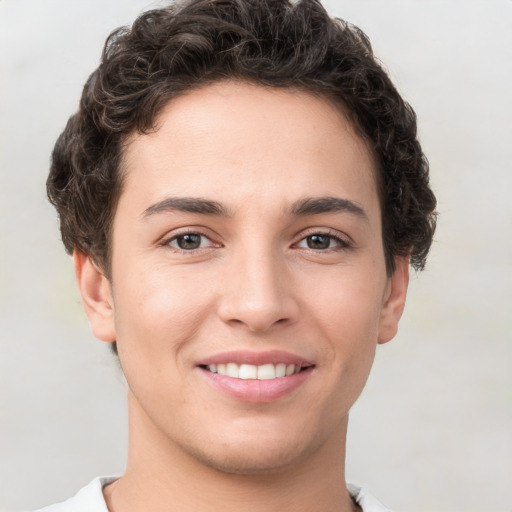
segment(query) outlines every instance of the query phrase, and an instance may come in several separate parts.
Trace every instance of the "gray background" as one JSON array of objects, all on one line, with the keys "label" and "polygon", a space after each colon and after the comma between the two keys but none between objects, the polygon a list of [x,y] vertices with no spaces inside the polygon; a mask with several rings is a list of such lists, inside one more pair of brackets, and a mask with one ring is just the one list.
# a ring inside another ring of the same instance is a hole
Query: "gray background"
[{"label": "gray background", "polygon": [[[353,409],[349,434],[347,479],[368,486],[386,505],[398,511],[508,512],[512,510],[512,77],[512,2],[508,0],[327,0],[330,11],[359,25],[371,36],[375,51],[418,114],[421,139],[432,166],[432,181],[439,199],[440,222],[428,269],[412,279],[408,305],[397,340],[379,348],[376,362],[365,392]],[[74,285],[71,262],[61,247],[55,214],[45,199],[44,185],[50,151],[68,116],[75,110],[83,82],[97,64],[104,38],[111,29],[130,22],[141,11],[162,3],[137,0],[0,0],[0,341],[0,510],[22,510],[66,498],[96,475],[122,472],[127,442],[124,381],[106,346],[92,338]]]}]

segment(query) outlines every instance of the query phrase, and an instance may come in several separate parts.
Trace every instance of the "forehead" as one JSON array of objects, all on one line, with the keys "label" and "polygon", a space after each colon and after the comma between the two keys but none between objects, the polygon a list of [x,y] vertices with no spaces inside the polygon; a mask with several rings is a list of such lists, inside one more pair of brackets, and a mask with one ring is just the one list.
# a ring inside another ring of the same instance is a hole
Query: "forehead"
[{"label": "forehead", "polygon": [[335,192],[340,195],[365,196],[366,201],[376,199],[376,167],[372,154],[345,115],[342,108],[326,98],[297,89],[275,89],[247,83],[231,82],[217,83],[193,90],[169,102],[156,119],[154,132],[147,134],[134,134],[129,139],[123,155],[125,174],[121,202],[150,203],[165,194],[222,198],[235,203],[262,203],[293,203],[299,195],[331,196]]}]

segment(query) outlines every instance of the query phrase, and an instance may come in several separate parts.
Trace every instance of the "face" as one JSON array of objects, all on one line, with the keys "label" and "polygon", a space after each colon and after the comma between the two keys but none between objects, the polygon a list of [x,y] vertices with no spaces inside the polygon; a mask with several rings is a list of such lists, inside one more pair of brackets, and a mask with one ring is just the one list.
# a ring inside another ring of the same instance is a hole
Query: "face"
[{"label": "face", "polygon": [[287,90],[271,90],[243,83],[218,83],[173,100],[159,116],[155,133],[132,136],[124,154],[126,177],[113,225],[112,282],[105,281],[85,257],[77,256],[77,274],[93,329],[98,337],[107,341],[117,340],[119,355],[129,387],[130,414],[138,434],[204,464],[226,471],[244,473],[274,470],[337,452],[343,443],[348,410],[361,392],[372,364],[377,343],[393,337],[403,305],[407,283],[407,261],[398,261],[395,275],[387,277],[381,235],[381,220],[373,157],[338,107],[309,93]]}]

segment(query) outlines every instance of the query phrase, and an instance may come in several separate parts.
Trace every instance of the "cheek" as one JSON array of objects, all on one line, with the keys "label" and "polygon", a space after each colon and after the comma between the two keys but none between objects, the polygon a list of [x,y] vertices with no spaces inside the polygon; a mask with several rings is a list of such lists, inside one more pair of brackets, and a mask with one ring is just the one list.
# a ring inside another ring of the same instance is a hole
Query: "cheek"
[{"label": "cheek", "polygon": [[[118,351],[122,368],[131,391],[149,415],[151,410],[158,410],[162,403],[168,403],[171,411],[185,400],[190,391],[186,389],[187,377],[190,372],[187,348],[197,336],[197,329],[205,322],[207,294],[198,293],[197,288],[184,278],[168,272],[147,272],[141,273],[127,273],[122,283],[118,282],[114,289],[115,316]],[[161,421],[172,421],[163,415]]]},{"label": "cheek", "polygon": [[123,282],[115,282],[114,297],[116,331],[120,348],[124,346],[136,351],[139,357],[152,358],[152,349],[155,349],[154,357],[162,357],[155,351],[160,347],[172,348],[175,354],[178,347],[194,336],[197,326],[201,324],[207,312],[208,293],[200,288],[196,279],[190,279],[190,272],[171,272],[167,269],[153,269],[142,265],[137,268],[146,268],[144,272],[125,272]]},{"label": "cheek", "polygon": [[[381,279],[370,272],[360,273],[343,272],[338,276],[322,282],[317,280],[315,300],[311,305],[310,315],[325,340],[323,357],[329,366],[334,379],[339,380],[339,386],[351,395],[358,395],[364,385],[372,365],[377,344],[378,330],[382,300]],[[347,389],[348,382],[351,390]]]},{"label": "cheek", "polygon": [[376,342],[378,325],[382,303],[383,285],[381,285],[382,279],[370,271],[364,272],[355,272],[351,269],[344,268],[339,272],[321,279],[318,275],[310,281],[310,294],[314,297],[309,302],[313,317],[318,319],[319,323],[329,332],[329,336],[344,340],[348,343],[369,340]]}]

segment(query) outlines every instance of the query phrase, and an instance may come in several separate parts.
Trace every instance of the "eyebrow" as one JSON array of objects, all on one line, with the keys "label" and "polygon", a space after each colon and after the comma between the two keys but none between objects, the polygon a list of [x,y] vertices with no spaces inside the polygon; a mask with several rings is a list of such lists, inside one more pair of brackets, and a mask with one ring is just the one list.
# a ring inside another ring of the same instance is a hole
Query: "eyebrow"
[{"label": "eyebrow", "polygon": [[[227,209],[219,202],[203,198],[187,197],[168,197],[148,207],[141,216],[146,217],[159,213],[178,211],[183,212],[226,217],[230,215]],[[364,210],[355,203],[347,199],[326,196],[328,197],[308,197],[297,200],[292,205],[291,211],[292,215],[299,216],[317,215],[324,213],[348,212],[368,221],[368,218]]]},{"label": "eyebrow", "polygon": [[195,213],[206,215],[224,216],[228,216],[228,210],[218,202],[202,198],[186,197],[168,197],[152,205],[145,210],[142,215],[145,218],[157,213],[178,211],[182,212]]},{"label": "eyebrow", "polygon": [[305,216],[325,213],[348,212],[368,221],[368,217],[364,209],[352,201],[342,198],[326,196],[328,197],[309,197],[298,200],[292,206],[292,214],[299,216]]}]

